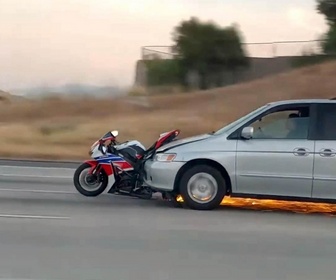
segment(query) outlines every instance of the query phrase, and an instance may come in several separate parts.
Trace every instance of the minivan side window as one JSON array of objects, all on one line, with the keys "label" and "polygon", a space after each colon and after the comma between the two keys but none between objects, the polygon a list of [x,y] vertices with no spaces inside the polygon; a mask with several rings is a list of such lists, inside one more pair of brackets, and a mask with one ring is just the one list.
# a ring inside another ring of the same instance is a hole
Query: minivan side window
[{"label": "minivan side window", "polygon": [[253,139],[306,139],[308,138],[310,118],[309,105],[295,109],[293,108],[285,110],[281,110],[268,114],[265,116],[249,125],[254,128]]},{"label": "minivan side window", "polygon": [[317,109],[316,123],[315,134],[315,140],[336,140],[336,104],[318,104]]}]

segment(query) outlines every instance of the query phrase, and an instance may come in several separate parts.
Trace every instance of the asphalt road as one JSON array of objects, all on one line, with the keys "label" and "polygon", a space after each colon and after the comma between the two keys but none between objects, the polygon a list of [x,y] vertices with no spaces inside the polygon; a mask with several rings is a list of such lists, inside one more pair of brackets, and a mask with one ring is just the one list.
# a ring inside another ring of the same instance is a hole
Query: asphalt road
[{"label": "asphalt road", "polygon": [[95,198],[86,198],[75,192],[72,181],[75,164],[48,164],[46,169],[43,163],[16,162],[0,161],[0,279],[76,279],[80,280],[93,279],[126,280],[130,279],[143,280],[199,280],[276,280],[293,279],[316,280],[335,279],[336,271],[336,218],[320,215],[308,215],[221,208],[217,211],[203,212],[174,208],[165,202],[155,199],[149,201],[106,195]]}]

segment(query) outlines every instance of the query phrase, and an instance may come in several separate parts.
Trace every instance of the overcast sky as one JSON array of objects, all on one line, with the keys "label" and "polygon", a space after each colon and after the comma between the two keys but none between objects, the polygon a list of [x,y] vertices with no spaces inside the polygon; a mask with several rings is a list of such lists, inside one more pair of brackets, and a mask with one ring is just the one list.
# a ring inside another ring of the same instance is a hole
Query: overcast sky
[{"label": "overcast sky", "polygon": [[[203,20],[212,20],[223,26],[236,22],[240,25],[246,42],[254,42],[292,40],[307,40],[314,39],[326,30],[324,18],[315,11],[315,0],[147,0],[0,0],[0,89],[8,90],[12,88],[47,85],[57,85],[65,83],[87,83],[123,86],[133,84],[136,59],[140,59],[140,48],[144,45],[171,45],[171,31],[181,20],[196,16]],[[270,52],[269,47],[264,47],[263,51]]]}]

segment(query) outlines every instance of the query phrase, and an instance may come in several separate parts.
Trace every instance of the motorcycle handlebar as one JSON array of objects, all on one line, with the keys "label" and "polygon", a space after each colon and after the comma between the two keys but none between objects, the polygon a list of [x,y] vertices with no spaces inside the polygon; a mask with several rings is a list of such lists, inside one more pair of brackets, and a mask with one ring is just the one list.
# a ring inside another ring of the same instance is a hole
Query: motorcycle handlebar
[{"label": "motorcycle handlebar", "polygon": [[[113,147],[114,145],[118,145],[119,144],[115,139],[115,138],[113,139],[109,139],[105,140],[101,139],[99,142],[99,146],[98,149],[101,153],[105,155],[107,151],[108,152],[114,153],[114,149]],[[106,141],[107,141],[110,140],[112,141],[107,145],[105,152],[104,153],[103,147]]]}]

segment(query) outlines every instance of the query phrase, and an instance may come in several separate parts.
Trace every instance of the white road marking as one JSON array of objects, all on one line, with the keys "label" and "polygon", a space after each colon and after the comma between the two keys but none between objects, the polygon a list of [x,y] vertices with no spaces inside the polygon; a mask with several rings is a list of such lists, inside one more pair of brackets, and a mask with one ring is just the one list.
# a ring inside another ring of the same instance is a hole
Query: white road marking
[{"label": "white road marking", "polygon": [[74,168],[50,167],[38,167],[20,166],[16,166],[0,165],[0,176],[7,177],[12,177],[16,178],[20,177],[25,178],[23,177],[30,178],[46,178],[65,179],[69,179],[73,178],[73,173],[74,175],[75,170]]},{"label": "white road marking", "polygon": [[66,194],[75,194],[78,192],[74,192],[51,190],[38,190],[22,189],[7,189],[1,188],[0,191],[15,192],[23,192],[40,193],[49,193]]},{"label": "white road marking", "polygon": [[53,169],[60,170],[75,171],[76,169],[77,168],[72,168],[56,167],[38,167],[26,166],[22,166],[0,165],[0,169],[3,168],[9,168],[20,169],[24,169],[43,170],[48,170]]},{"label": "white road marking", "polygon": [[70,179],[74,178],[70,176],[58,176],[52,175],[54,176],[44,175],[32,175],[26,174],[28,175],[16,174],[4,173],[0,173],[0,176],[7,177],[24,177],[41,178],[53,178],[66,179]]},{"label": "white road marking", "polygon": [[35,219],[70,219],[70,217],[64,216],[45,216],[33,215],[29,215],[11,214],[0,214],[0,218],[18,218]]},{"label": "white road marking", "polygon": [[[0,179],[5,177],[18,178],[22,178],[51,179],[60,180],[64,179],[69,180],[73,178],[73,174],[75,170],[74,168],[44,167],[17,166],[0,165]],[[0,188],[0,192],[14,192],[37,193],[62,194],[74,194],[77,192],[73,191],[74,192],[63,190],[50,190],[28,189],[21,189],[23,188],[18,189]]]},{"label": "white road marking", "polygon": [[26,278],[0,278],[0,280],[45,280],[43,279],[29,278],[30,279]]}]

